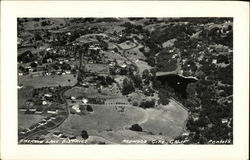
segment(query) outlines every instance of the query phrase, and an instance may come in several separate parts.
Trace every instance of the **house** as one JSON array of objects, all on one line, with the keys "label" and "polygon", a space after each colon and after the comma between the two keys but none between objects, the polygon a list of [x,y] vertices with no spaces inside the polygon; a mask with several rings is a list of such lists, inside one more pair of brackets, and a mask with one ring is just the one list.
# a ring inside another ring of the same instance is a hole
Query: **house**
[{"label": "house", "polygon": [[222,120],[221,118],[221,123],[224,124],[228,123],[228,119],[223,118]]},{"label": "house", "polygon": [[84,98],[82,99],[82,103],[87,104],[88,103],[88,99]]},{"label": "house", "polygon": [[52,114],[57,114],[58,112],[58,110],[52,109],[51,109],[46,112]]},{"label": "house", "polygon": [[76,98],[73,96],[71,96],[71,100],[75,100]]},{"label": "house", "polygon": [[215,60],[214,58],[212,61],[213,64],[216,64],[217,62],[216,58]]},{"label": "house", "polygon": [[20,131],[21,134],[25,134],[29,132],[31,130],[29,129],[24,129]]},{"label": "house", "polygon": [[199,119],[199,115],[195,115],[197,114],[193,115],[192,116],[193,121],[197,121]]},{"label": "house", "polygon": [[48,123],[46,122],[40,122],[38,123],[41,127],[41,125],[44,125]]},{"label": "house", "polygon": [[36,111],[36,108],[30,108],[29,111],[34,112]]},{"label": "house", "polygon": [[28,70],[29,72],[33,72],[35,70],[33,68],[29,68]]},{"label": "house", "polygon": [[26,112],[28,110],[25,108],[20,108],[19,111],[22,112]]},{"label": "house", "polygon": [[67,74],[71,74],[71,71],[67,70],[64,72]]},{"label": "house", "polygon": [[182,136],[189,136],[190,133],[189,132],[186,132],[182,133]]},{"label": "house", "polygon": [[57,116],[53,115],[52,114],[51,119],[56,119],[56,117]]},{"label": "house", "polygon": [[40,111],[36,110],[35,113],[38,114],[42,114],[42,111],[38,110]]},{"label": "house", "polygon": [[42,105],[47,105],[48,103],[46,101],[42,101]]},{"label": "house", "polygon": [[47,93],[48,94],[44,94],[45,97],[52,97],[52,95]]},{"label": "house", "polygon": [[62,135],[61,134],[60,139],[68,139],[68,136],[64,135]]},{"label": "house", "polygon": [[53,136],[58,137],[58,138],[62,136],[62,133],[60,132],[55,132],[54,131]]},{"label": "house", "polygon": [[18,75],[20,76],[24,76],[22,75],[24,74],[19,72]]},{"label": "house", "polygon": [[30,73],[30,76],[33,77],[38,77],[43,76],[43,71],[37,71],[39,72],[34,72]]},{"label": "house", "polygon": [[23,87],[23,85],[18,85],[18,89],[24,88]]},{"label": "house", "polygon": [[81,112],[80,107],[79,109],[79,105],[75,104],[77,105],[73,105],[72,108],[73,109],[78,113]]}]

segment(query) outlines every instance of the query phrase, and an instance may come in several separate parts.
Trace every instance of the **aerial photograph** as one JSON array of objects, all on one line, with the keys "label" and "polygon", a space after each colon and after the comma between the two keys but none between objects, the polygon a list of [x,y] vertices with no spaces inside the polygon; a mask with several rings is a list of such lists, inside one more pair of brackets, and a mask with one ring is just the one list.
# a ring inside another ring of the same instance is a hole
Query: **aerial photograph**
[{"label": "aerial photograph", "polygon": [[152,144],[171,145],[199,145],[203,144],[218,145],[233,145],[233,17],[73,17],[58,18],[38,17],[33,18],[19,17],[17,21],[17,80],[18,104],[17,108],[18,116],[17,136],[19,145],[31,144],[52,145],[57,144],[61,145],[74,144],[82,145],[89,144],[141,144],[148,145]]}]

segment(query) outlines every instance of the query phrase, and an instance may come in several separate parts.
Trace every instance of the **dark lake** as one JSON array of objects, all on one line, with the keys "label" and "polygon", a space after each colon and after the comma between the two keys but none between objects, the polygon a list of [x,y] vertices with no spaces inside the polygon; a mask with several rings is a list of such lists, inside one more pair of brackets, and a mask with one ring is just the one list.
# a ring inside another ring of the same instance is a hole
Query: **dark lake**
[{"label": "dark lake", "polygon": [[157,76],[157,80],[159,80],[160,81],[162,85],[166,85],[166,84],[170,87],[174,89],[176,93],[180,94],[183,98],[186,98],[187,97],[186,90],[187,86],[189,83],[193,83],[197,81],[197,79],[188,77],[184,77],[176,74],[168,74],[170,75],[165,75]]}]

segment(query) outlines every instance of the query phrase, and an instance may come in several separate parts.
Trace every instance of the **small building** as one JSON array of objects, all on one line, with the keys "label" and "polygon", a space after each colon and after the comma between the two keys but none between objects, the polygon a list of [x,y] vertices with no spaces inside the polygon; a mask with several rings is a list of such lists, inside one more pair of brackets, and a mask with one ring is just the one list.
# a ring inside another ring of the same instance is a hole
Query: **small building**
[{"label": "small building", "polygon": [[25,108],[20,108],[19,111],[22,112],[26,112],[28,110]]},{"label": "small building", "polygon": [[68,136],[64,135],[62,135],[61,134],[60,139],[68,139]]},{"label": "small building", "polygon": [[72,108],[73,109],[78,113],[81,112],[79,105],[75,104],[77,105],[73,105]]},{"label": "small building", "polygon": [[62,136],[62,133],[60,132],[54,132],[53,135],[54,136],[58,138]]},{"label": "small building", "polygon": [[36,108],[30,108],[29,111],[34,112],[36,111]]},{"label": "small building", "polygon": [[71,71],[67,70],[64,72],[67,74],[71,74]]},{"label": "small building", "polygon": [[189,136],[190,133],[189,132],[186,132],[182,133],[182,136]]},{"label": "small building", "polygon": [[52,95],[47,93],[48,94],[44,94],[45,97],[52,97]]},{"label": "small building", "polygon": [[58,112],[58,110],[52,109],[51,109],[46,112],[52,114],[57,114]]},{"label": "small building", "polygon": [[88,99],[84,98],[82,99],[82,103],[87,104],[88,103]]},{"label": "small building", "polygon": [[215,60],[214,58],[212,61],[213,64],[216,64],[217,62],[216,58]]},{"label": "small building", "polygon": [[221,118],[221,123],[224,124],[228,123],[228,119],[223,118],[222,120]]},{"label": "small building", "polygon": [[51,116],[51,119],[56,119],[56,116]]},{"label": "small building", "polygon": [[46,101],[42,101],[42,105],[47,105],[48,103]]},{"label": "small building", "polygon": [[40,111],[36,110],[35,113],[38,114],[42,114],[42,111],[38,110]]}]

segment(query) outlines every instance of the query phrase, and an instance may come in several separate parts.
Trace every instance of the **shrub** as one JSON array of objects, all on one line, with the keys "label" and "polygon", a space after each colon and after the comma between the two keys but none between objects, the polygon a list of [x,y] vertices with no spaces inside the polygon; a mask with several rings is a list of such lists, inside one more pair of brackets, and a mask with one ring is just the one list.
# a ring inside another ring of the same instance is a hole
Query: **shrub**
[{"label": "shrub", "polygon": [[133,124],[129,129],[135,131],[142,132],[142,127],[137,124]]},{"label": "shrub", "polygon": [[93,108],[89,105],[87,105],[87,108],[86,108],[88,112],[93,112]]},{"label": "shrub", "polygon": [[86,140],[89,136],[88,135],[87,131],[83,130],[82,130],[81,134],[82,138]]}]

